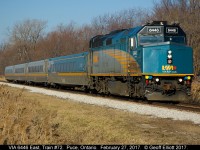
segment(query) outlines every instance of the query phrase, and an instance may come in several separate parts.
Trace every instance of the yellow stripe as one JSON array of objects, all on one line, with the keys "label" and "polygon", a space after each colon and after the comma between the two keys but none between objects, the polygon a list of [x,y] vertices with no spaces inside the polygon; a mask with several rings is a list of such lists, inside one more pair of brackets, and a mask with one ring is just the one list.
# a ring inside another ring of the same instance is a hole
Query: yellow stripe
[{"label": "yellow stripe", "polygon": [[91,74],[91,76],[140,76],[143,74],[137,74],[139,73],[135,74],[133,74],[127,75],[129,74],[115,73],[101,73],[97,74]]},{"label": "yellow stripe", "polygon": [[25,74],[5,74],[5,76],[25,76]]},{"label": "yellow stripe", "polygon": [[120,62],[124,67],[124,65],[128,65],[128,62],[126,61],[122,61]]},{"label": "yellow stripe", "polygon": [[127,56],[125,56],[121,55],[123,56],[118,56],[114,55],[113,57],[121,61],[123,60],[127,60],[127,57],[126,59]]},{"label": "yellow stripe", "polygon": [[158,76],[194,76],[194,74],[156,74],[148,73],[144,73],[141,75],[145,75]]},{"label": "yellow stripe", "polygon": [[49,74],[40,74],[36,73],[38,74],[7,74],[4,76],[47,76]]},{"label": "yellow stripe", "polygon": [[88,73],[79,72],[77,73],[59,73],[56,75],[61,76],[86,76],[87,74]]},{"label": "yellow stripe", "polygon": [[[136,60],[128,53],[123,51],[118,50],[114,50],[110,49],[112,50],[103,51],[103,52],[112,57],[119,62],[124,73],[130,72],[131,74],[135,74],[135,72],[139,73],[140,74],[141,72],[138,65],[137,64]],[[127,66],[130,65],[129,67]],[[123,75],[124,76],[127,74]]]}]

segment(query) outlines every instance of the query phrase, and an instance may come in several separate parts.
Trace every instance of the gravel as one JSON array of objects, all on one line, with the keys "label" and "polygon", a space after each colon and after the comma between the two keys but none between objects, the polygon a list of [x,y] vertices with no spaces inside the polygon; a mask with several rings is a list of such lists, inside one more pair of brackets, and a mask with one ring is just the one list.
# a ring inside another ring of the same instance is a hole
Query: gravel
[{"label": "gravel", "polygon": [[96,97],[88,95],[82,94],[77,94],[66,92],[51,90],[38,87],[34,87],[22,85],[6,83],[0,83],[1,84],[7,85],[13,87],[19,88],[23,88],[27,89],[31,92],[39,93],[47,95],[54,96],[65,99],[79,102],[84,103],[102,106],[113,108],[136,113],[144,115],[149,115],[153,117],[168,118],[170,118],[174,120],[191,121],[196,124],[200,124],[200,114],[193,112],[186,111],[182,110],[171,109],[147,105],[143,104],[133,103],[125,101],[121,101],[113,100],[108,98],[100,97]]}]

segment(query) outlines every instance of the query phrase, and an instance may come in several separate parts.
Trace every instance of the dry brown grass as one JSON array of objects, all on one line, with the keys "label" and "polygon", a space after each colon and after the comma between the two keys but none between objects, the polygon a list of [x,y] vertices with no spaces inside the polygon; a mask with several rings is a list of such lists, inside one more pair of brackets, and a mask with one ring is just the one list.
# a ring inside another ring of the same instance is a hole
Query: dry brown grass
[{"label": "dry brown grass", "polygon": [[30,93],[25,90],[21,90],[5,86],[0,86],[0,112],[1,116],[0,127],[0,144],[134,144],[200,144],[200,129],[199,125],[195,125],[190,122],[182,121],[176,121],[169,119],[162,119],[150,117],[108,108],[85,104],[64,100],[57,98],[34,93]]},{"label": "dry brown grass", "polygon": [[2,75],[0,75],[0,81],[6,81],[4,76]]},{"label": "dry brown grass", "polygon": [[200,81],[195,80],[192,84],[192,88],[191,92],[192,90],[193,102],[198,103],[200,103]]},{"label": "dry brown grass", "polygon": [[54,127],[52,123],[51,122],[53,116],[52,112],[46,110],[42,108],[38,101],[33,101],[26,99],[23,98],[23,96],[24,90],[17,90],[19,91],[14,93],[9,91],[7,86],[2,86],[1,84],[0,89],[0,115],[1,113],[0,122],[0,143],[3,144],[17,144],[40,143],[38,144],[47,143],[51,143],[52,141],[53,131]]}]

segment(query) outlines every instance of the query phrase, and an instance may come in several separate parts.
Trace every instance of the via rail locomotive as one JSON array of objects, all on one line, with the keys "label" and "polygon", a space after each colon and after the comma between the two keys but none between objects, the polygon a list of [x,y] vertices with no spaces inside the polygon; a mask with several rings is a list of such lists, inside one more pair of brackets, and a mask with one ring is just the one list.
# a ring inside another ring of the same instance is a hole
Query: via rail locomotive
[{"label": "via rail locomotive", "polygon": [[98,35],[90,39],[90,48],[88,52],[53,58],[11,66],[5,67],[5,76],[6,80],[14,82],[35,83],[40,83],[49,86],[67,86],[73,88],[79,88],[85,90],[99,93],[119,95],[133,97],[144,98],[150,100],[159,100],[182,101],[190,99],[192,77],[193,79],[193,51],[191,47],[187,46],[185,33],[178,24],[169,24],[165,21],[154,21],[145,25],[132,28],[113,31],[105,35]]}]

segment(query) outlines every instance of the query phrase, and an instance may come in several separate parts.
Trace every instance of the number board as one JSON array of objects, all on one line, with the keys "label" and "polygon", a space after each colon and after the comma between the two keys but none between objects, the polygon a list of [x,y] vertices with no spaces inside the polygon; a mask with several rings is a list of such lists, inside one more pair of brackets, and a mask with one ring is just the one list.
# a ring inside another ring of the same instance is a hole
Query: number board
[{"label": "number board", "polygon": [[178,34],[178,28],[176,27],[167,27],[166,29],[166,33],[173,34]]},{"label": "number board", "polygon": [[161,27],[148,27],[147,30],[148,33],[153,34],[161,33]]}]

